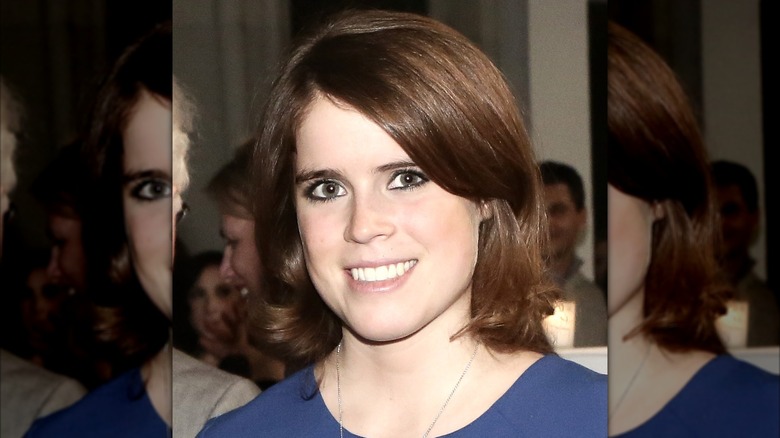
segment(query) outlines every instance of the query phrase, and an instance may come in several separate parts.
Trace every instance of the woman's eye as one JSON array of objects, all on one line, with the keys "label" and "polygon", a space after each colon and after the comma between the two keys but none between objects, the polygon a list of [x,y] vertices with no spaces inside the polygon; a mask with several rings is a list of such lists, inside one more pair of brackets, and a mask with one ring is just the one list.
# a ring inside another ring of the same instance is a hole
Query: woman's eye
[{"label": "woman's eye", "polygon": [[346,195],[346,191],[342,185],[334,181],[323,181],[319,182],[315,182],[308,190],[308,198],[315,200],[331,200]]},{"label": "woman's eye", "polygon": [[405,171],[400,171],[393,175],[393,177],[388,187],[390,189],[412,189],[422,185],[430,180],[423,174],[421,172],[409,170],[403,170]]},{"label": "woman's eye", "polygon": [[157,179],[143,180],[135,186],[132,191],[132,195],[137,199],[149,201],[163,198],[170,197],[172,193],[171,185],[169,182]]},{"label": "woman's eye", "polygon": [[235,288],[230,286],[231,285],[224,284],[220,284],[216,289],[216,295],[221,298],[226,298],[230,296],[235,292],[237,292]]}]

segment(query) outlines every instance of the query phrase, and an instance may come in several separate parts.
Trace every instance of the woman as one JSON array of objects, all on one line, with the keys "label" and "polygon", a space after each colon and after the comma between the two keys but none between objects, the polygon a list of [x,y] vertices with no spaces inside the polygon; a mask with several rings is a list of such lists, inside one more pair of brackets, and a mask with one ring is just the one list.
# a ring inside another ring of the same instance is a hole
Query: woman
[{"label": "woman", "polygon": [[344,13],[301,42],[284,66],[271,92],[254,156],[256,233],[271,302],[256,309],[266,343],[283,357],[313,364],[275,385],[248,405],[208,423],[199,436],[340,436],[521,436],[604,436],[606,432],[606,377],[555,356],[542,327],[542,319],[552,312],[553,291],[544,278],[540,252],[545,230],[540,176],[521,114],[503,77],[482,52],[457,32],[431,19],[411,14],[370,11]]},{"label": "woman", "polygon": [[[215,370],[217,378],[228,378],[216,388],[204,379],[190,385],[189,393],[212,391],[209,406],[190,409],[189,398],[171,403],[180,394],[172,383],[170,339],[172,256],[175,233],[174,220],[182,210],[181,194],[188,183],[185,159],[188,147],[189,107],[171,75],[171,37],[170,22],[159,26],[123,53],[102,86],[96,100],[84,154],[94,190],[85,217],[84,227],[88,264],[88,285],[101,309],[96,330],[103,341],[112,346],[131,368],[89,394],[74,406],[36,422],[27,436],[150,436],[170,436],[173,417],[187,425],[205,422],[211,409],[221,414],[227,403],[232,409],[258,393],[249,381],[246,387]],[[184,411],[171,413],[173,404]],[[180,358],[174,354],[174,369]]]},{"label": "woman", "polygon": [[200,360],[233,373],[251,378],[266,387],[273,383],[262,379],[255,379],[253,368],[256,351],[249,345],[245,328],[246,300],[239,288],[223,279],[220,273],[220,267],[223,262],[223,253],[216,251],[207,251],[194,256],[190,262],[191,276],[187,293],[187,305],[189,321],[196,335],[197,346],[191,350],[193,356]]},{"label": "woman", "polygon": [[609,255],[610,435],[627,436],[778,436],[778,377],[728,356],[716,330],[715,319],[724,312],[728,289],[718,281],[715,247],[717,240],[717,209],[710,180],[708,160],[695,115],[677,79],[665,62],[636,36],[612,22],[608,30],[609,220]]},{"label": "woman", "polygon": [[[0,339],[0,417],[0,436],[20,436],[28,429],[35,419],[67,407],[83,396],[86,391],[84,387],[74,379],[50,372],[10,352],[7,348],[18,345],[18,310],[7,304],[19,302],[14,298],[8,299],[16,283],[7,276],[9,265],[2,265],[3,275],[0,279],[3,289],[0,298],[2,302],[2,335]],[[12,213],[9,196],[13,191],[17,183],[14,157],[20,132],[19,117],[22,110],[20,102],[10,92],[4,78],[0,75],[0,249],[3,245],[3,228]],[[5,260],[0,250],[0,261],[6,264],[11,257],[17,260],[21,257],[17,254],[13,254]],[[16,313],[10,316],[8,312]]]},{"label": "woman", "polygon": [[[213,200],[217,202],[220,215],[220,232],[225,242],[223,257],[219,270],[220,275],[226,282],[239,288],[249,303],[255,295],[261,297],[265,292],[262,286],[260,257],[255,242],[255,222],[252,211],[251,159],[254,141],[247,141],[240,145],[230,162],[223,166],[209,182],[207,190]],[[265,388],[281,380],[292,367],[288,366],[250,345],[252,341],[249,337],[252,333],[247,331],[246,326],[243,322],[247,314],[243,312],[240,327],[244,334],[240,335],[244,340],[241,350],[246,357],[250,358],[253,378],[260,383],[261,388]]]}]

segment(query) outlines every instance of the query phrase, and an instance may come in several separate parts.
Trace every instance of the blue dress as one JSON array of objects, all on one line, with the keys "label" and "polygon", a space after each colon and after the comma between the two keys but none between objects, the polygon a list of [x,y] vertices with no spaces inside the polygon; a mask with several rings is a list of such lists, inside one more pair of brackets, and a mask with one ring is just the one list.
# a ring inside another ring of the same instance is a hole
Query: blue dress
[{"label": "blue dress", "polygon": [[[481,416],[469,425],[445,436],[455,438],[478,437],[605,437],[607,433],[607,377],[556,355],[546,355],[530,366],[515,382],[510,389]],[[208,421],[197,438],[231,437],[339,437],[339,423],[328,410],[317,388],[312,367],[307,367],[265,391],[246,405]],[[344,436],[356,437],[345,429]]]},{"label": "blue dress", "polygon": [[156,412],[145,390],[141,375],[140,369],[136,368],[121,375],[92,391],[72,406],[36,420],[25,435],[26,438],[42,437],[117,438],[127,437],[166,438],[171,435],[170,429]]},{"label": "blue dress", "polygon": [[769,373],[748,363],[736,359],[729,355],[721,355],[712,360],[699,370],[674,398],[653,417],[638,427],[615,437],[625,438],[656,437],[780,437],[780,376]]}]

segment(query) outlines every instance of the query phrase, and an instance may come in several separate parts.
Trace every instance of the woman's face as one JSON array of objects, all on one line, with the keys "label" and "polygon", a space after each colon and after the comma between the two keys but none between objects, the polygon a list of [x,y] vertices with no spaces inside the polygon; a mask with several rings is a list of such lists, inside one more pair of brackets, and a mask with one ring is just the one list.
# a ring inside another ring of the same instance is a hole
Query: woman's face
[{"label": "woman's face", "polygon": [[203,269],[189,295],[189,301],[191,309],[191,319],[194,329],[202,336],[205,332],[218,339],[224,339],[233,336],[235,331],[230,326],[239,320],[238,315],[240,311],[241,299],[239,289],[221,280],[218,265],[210,265]]},{"label": "woman's face", "polygon": [[225,241],[224,254],[220,268],[223,278],[240,289],[245,288],[255,293],[260,292],[260,275],[261,263],[255,242],[255,221],[225,213],[221,217],[221,233]]},{"label": "woman's face", "polygon": [[136,105],[123,134],[124,151],[123,164],[123,207],[128,244],[133,265],[142,286],[156,306],[170,318],[172,314],[172,294],[171,290],[172,266],[172,210],[175,206],[171,199],[179,192],[173,188],[171,173],[171,104],[144,91]]},{"label": "woman's face", "polygon": [[408,336],[434,322],[443,327],[461,327],[469,316],[472,276],[477,258],[480,212],[475,203],[447,192],[431,181],[394,140],[377,125],[354,110],[338,107],[325,98],[318,98],[312,104],[297,133],[297,153],[295,159],[295,200],[299,229],[308,271],[314,285],[328,306],[358,335],[370,341],[390,341]]},{"label": "woman's face", "polygon": [[642,199],[625,194],[611,185],[608,185],[608,310],[610,316],[621,309],[632,297],[643,291],[645,279],[652,255],[652,226],[656,218],[650,204]]}]

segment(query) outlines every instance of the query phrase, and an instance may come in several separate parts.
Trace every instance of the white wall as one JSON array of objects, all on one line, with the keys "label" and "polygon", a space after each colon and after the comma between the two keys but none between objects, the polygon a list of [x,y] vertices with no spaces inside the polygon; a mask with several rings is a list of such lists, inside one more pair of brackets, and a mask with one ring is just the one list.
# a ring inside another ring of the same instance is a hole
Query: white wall
[{"label": "white wall", "polygon": [[528,0],[529,24],[529,52],[531,132],[540,158],[562,161],[575,167],[581,175],[586,189],[586,207],[590,213],[588,228],[578,252],[584,263],[582,271],[588,277],[593,278],[593,206],[591,166],[591,140],[589,78],[587,0]]},{"label": "white wall", "polygon": [[262,104],[268,91],[272,74],[289,41],[290,25],[288,2],[284,0],[173,0],[174,42],[174,74],[193,95],[197,110],[190,165],[192,183],[183,197],[191,207],[191,214],[180,224],[178,234],[191,253],[212,249],[222,250],[223,244],[219,235],[219,217],[215,203],[205,194],[204,188],[212,176],[231,159],[235,148],[251,135]]}]

